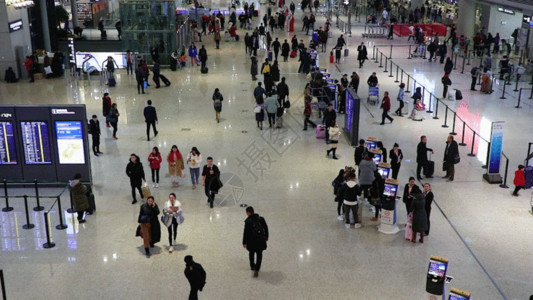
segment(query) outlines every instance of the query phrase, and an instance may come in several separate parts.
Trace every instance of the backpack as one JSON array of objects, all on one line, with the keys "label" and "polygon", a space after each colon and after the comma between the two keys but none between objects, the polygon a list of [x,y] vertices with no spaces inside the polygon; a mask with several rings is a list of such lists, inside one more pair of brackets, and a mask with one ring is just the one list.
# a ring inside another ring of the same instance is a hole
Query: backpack
[{"label": "backpack", "polygon": [[474,76],[478,76],[478,69],[479,71],[478,67],[475,67],[471,69],[471,74],[474,78]]},{"label": "backpack", "polygon": [[263,68],[262,73],[270,73],[270,65],[266,64]]},{"label": "backpack", "polygon": [[221,101],[220,99],[215,99],[214,102],[214,107],[216,108],[220,108],[222,106]]},{"label": "backpack", "polygon": [[258,218],[253,220],[252,221],[252,234],[253,240],[258,241],[260,241],[265,240],[265,236],[266,234],[265,230],[260,221],[261,219],[261,217]]}]

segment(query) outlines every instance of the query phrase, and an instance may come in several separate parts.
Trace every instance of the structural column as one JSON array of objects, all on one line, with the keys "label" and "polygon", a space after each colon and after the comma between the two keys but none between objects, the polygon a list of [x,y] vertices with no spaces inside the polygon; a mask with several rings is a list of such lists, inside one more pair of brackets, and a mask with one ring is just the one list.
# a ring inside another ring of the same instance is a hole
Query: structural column
[{"label": "structural column", "polygon": [[474,34],[475,14],[475,4],[473,0],[459,0],[459,6],[457,22],[457,31],[458,35],[463,35],[468,38],[472,38]]}]

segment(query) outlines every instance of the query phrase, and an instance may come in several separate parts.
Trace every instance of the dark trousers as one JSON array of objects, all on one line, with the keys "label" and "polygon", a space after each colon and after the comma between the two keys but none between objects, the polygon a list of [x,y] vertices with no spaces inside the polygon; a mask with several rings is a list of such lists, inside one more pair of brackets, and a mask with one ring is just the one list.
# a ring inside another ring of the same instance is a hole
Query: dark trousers
[{"label": "dark trousers", "polygon": [[399,165],[392,165],[391,167],[392,173],[392,177],[393,179],[397,179],[397,175],[398,176],[401,164],[397,164]]},{"label": "dark trousers", "polygon": [[131,187],[131,191],[133,200],[137,201],[136,200],[136,190],[135,192],[136,188],[138,190],[142,200],[143,197],[141,185],[136,186],[132,185]]},{"label": "dark trousers", "polygon": [[448,85],[444,85],[443,92],[443,99],[446,99],[447,98],[448,90]]},{"label": "dark trousers", "polygon": [[287,62],[288,60],[288,56],[283,56],[284,60],[282,61]]},{"label": "dark trousers", "polygon": [[159,88],[160,86],[160,79],[159,75],[154,74],[153,76],[153,80],[156,85],[156,88]]},{"label": "dark trousers", "polygon": [[444,162],[444,163],[446,166],[446,177],[449,177],[450,180],[453,180],[454,178],[454,165],[455,164],[451,163]]},{"label": "dark trousers", "polygon": [[189,298],[187,299],[192,300],[198,300],[198,290],[200,290],[196,287],[191,286],[191,288],[189,296]]},{"label": "dark trousers", "polygon": [[202,59],[201,62],[201,68],[202,70],[205,69],[206,65],[206,60]]},{"label": "dark trousers", "polygon": [[429,52],[430,54],[429,61],[431,61],[434,57],[435,52]]},{"label": "dark trousers", "polygon": [[99,149],[100,140],[98,135],[97,134],[95,138],[94,134],[92,140],[93,141],[92,145],[92,149],[95,155],[96,154],[101,151]]},{"label": "dark trousers", "polygon": [[513,192],[513,195],[518,195],[519,190],[524,188],[524,186],[516,186]]},{"label": "dark trousers", "polygon": [[83,218],[85,211],[76,211],[77,213],[77,217],[78,221],[84,220],[83,219]]},{"label": "dark trousers", "polygon": [[151,169],[152,182],[157,183],[159,182],[159,173],[160,169],[159,168],[157,169]]},{"label": "dark trousers", "polygon": [[350,212],[351,210],[354,219],[354,223],[352,224],[359,223],[358,214],[358,205],[348,205],[344,204],[343,206],[344,208],[345,218],[345,222],[346,224],[350,224]]},{"label": "dark trousers", "polygon": [[152,126],[154,134],[154,136],[157,135],[158,132],[156,128],[156,124],[155,121],[153,122],[146,122],[147,125],[146,130],[147,137],[149,140],[150,136],[149,134],[150,130],[150,126]]},{"label": "dark trousers", "polygon": [[138,93],[142,93],[140,92],[144,93],[144,81],[140,80],[142,81],[137,80],[137,85]]},{"label": "dark trousers", "polygon": [[175,219],[173,216],[171,225],[167,228],[168,232],[168,233],[169,246],[172,246],[172,241],[176,239],[177,235],[178,225],[176,218]]},{"label": "dark trousers", "polygon": [[363,197],[362,199],[366,198],[368,199],[370,198],[369,191],[372,186],[371,184],[368,184],[364,185],[360,185],[362,192],[362,197]]},{"label": "dark trousers", "polygon": [[133,74],[133,64],[131,63],[127,63],[127,74],[129,75],[130,73]]},{"label": "dark trousers", "polygon": [[304,123],[304,127],[305,131],[307,129],[307,125],[310,124],[314,129],[316,126],[316,124],[312,121],[310,119],[310,115],[305,115]]},{"label": "dark trousers", "polygon": [[268,117],[269,125],[272,126],[275,124],[276,113],[267,113]]},{"label": "dark trousers", "polygon": [[278,60],[278,57],[279,51],[274,51],[275,60]]},{"label": "dark trousers", "polygon": [[472,76],[471,79],[472,79],[471,82],[471,90],[475,90],[475,88],[477,80],[477,76]]},{"label": "dark trousers", "polygon": [[337,212],[340,217],[341,214],[341,209],[343,214],[345,213],[345,212],[342,199],[338,199],[337,204],[338,202],[337,208]]},{"label": "dark trousers", "polygon": [[400,105],[398,109],[394,112],[398,115],[401,116],[402,114],[402,110],[404,106],[404,101],[399,101],[399,105]]},{"label": "dark trousers", "polygon": [[[259,271],[261,267],[262,259],[262,250],[258,250],[254,251],[248,250],[249,252],[249,260],[251,269],[255,271]],[[255,258],[256,255],[256,260]]]},{"label": "dark trousers", "polygon": [[417,179],[420,178],[421,178],[420,172],[421,174],[422,168],[423,168],[425,163],[417,163],[417,172],[416,170]]},{"label": "dark trousers", "polygon": [[326,143],[329,143],[329,128],[331,127],[326,126],[325,131],[325,139]]},{"label": "dark trousers", "polygon": [[221,40],[215,40],[216,45],[216,49],[219,49],[220,41]]},{"label": "dark trousers", "polygon": [[110,122],[110,123],[113,128],[113,137],[116,137],[116,133],[118,129],[118,125],[117,122]]},{"label": "dark trousers", "polygon": [[361,68],[362,67],[364,63],[364,59],[360,59],[359,62],[359,67]]},{"label": "dark trousers", "polygon": [[208,184],[206,184],[205,189],[204,187],[205,194],[208,198],[207,200],[209,204],[210,202],[210,204],[212,208],[215,198],[215,192],[211,191]]},{"label": "dark trousers", "polygon": [[385,123],[385,119],[388,119],[392,124],[393,118],[388,115],[388,110],[383,109],[382,116],[382,123],[380,124],[384,124]]},{"label": "dark trousers", "polygon": [[428,229],[425,233],[425,235],[429,235],[430,227],[430,220],[431,208],[427,209],[426,208],[427,219]]}]

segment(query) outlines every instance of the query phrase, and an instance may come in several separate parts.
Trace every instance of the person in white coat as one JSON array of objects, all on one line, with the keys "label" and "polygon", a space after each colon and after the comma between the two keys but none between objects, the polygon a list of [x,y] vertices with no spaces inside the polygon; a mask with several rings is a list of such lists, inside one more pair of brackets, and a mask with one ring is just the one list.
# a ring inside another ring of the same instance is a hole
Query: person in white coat
[{"label": "person in white coat", "polygon": [[169,246],[168,250],[171,254],[173,250],[173,245],[176,245],[176,242],[178,225],[182,224],[184,220],[182,213],[182,206],[180,201],[176,199],[176,195],[173,193],[169,193],[169,200],[165,202],[163,209],[163,216],[162,220],[164,224],[168,230],[168,234]]},{"label": "person in white coat", "polygon": [[192,148],[187,157],[187,165],[189,166],[191,179],[192,183],[193,184],[192,189],[196,189],[196,184],[197,186],[199,178],[200,174],[200,168],[202,160],[202,158],[201,154],[197,148],[198,147],[192,147]]}]

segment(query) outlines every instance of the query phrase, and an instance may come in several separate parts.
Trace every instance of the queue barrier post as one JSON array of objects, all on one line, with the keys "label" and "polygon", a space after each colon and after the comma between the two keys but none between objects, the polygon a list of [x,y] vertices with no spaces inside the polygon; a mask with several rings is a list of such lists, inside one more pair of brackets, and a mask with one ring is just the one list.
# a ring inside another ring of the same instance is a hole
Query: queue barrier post
[{"label": "queue barrier post", "polygon": [[13,210],[14,208],[9,206],[9,199],[8,194],[7,181],[8,180],[4,179],[3,182],[5,198],[5,207],[3,208],[2,209],[3,212],[8,212]]},{"label": "queue barrier post", "polygon": [[502,92],[502,97],[501,95],[500,99],[506,99],[505,95],[506,85],[504,81]]},{"label": "queue barrier post", "polygon": [[504,179],[503,183],[499,185],[502,188],[509,188],[509,186],[507,184],[508,172],[509,164],[509,160],[506,156],[506,161],[505,170]]},{"label": "queue barrier post", "polygon": [[[432,95],[433,94],[429,93],[429,102],[428,109],[430,109],[425,112],[429,113],[433,113],[432,106]],[[425,88],[424,89],[425,91]]]},{"label": "queue barrier post", "polygon": [[35,192],[36,198],[37,206],[32,209],[35,211],[40,211],[44,210],[44,207],[40,205],[40,200],[38,184],[38,180],[36,179],[34,179]]},{"label": "queue barrier post", "polygon": [[390,50],[389,59],[392,59],[392,55],[393,45],[390,45]]},{"label": "queue barrier post", "polygon": [[410,77],[407,73],[407,82],[406,87],[408,89],[404,92],[410,93],[409,88],[409,81]]},{"label": "queue barrier post", "polygon": [[22,196],[24,197],[25,213],[26,217],[26,223],[27,224],[23,225],[23,229],[31,229],[35,227],[35,225],[30,223],[29,217],[28,204],[28,196],[26,195]]},{"label": "queue barrier post", "polygon": [[473,136],[472,140],[471,151],[468,155],[468,156],[475,157],[476,155],[475,156],[474,151],[475,139],[476,133],[477,132],[473,131]]},{"label": "queue barrier post", "polygon": [[382,62],[383,57],[383,53],[381,51],[380,54],[380,62],[379,60],[380,65],[377,67],[382,68],[383,67]]},{"label": "queue barrier post", "polygon": [[67,209],[67,212],[70,213],[75,213],[77,212],[73,205],[72,195],[70,192],[70,208]]},{"label": "queue barrier post", "polygon": [[466,143],[464,142],[465,134],[466,124],[467,123],[463,122],[463,126],[462,133],[461,143],[457,144],[461,146],[466,146]]},{"label": "queue barrier post", "polygon": [[407,60],[408,59],[412,59],[411,54],[411,46],[413,45],[409,45],[408,56]]},{"label": "queue barrier post", "polygon": [[0,284],[2,292],[2,298],[3,300],[7,300],[6,290],[5,287],[5,283],[3,271],[4,270],[0,269]]},{"label": "queue barrier post", "polygon": [[521,100],[521,96],[523,88],[520,88],[519,93],[517,105],[516,104],[515,108],[521,108],[520,105]]},{"label": "queue barrier post", "polygon": [[447,128],[448,128],[447,121],[448,111],[448,107],[446,104],[445,115],[445,119],[444,124],[440,127]]},{"label": "queue barrier post", "polygon": [[399,82],[398,78],[399,72],[399,67],[400,66],[396,65],[396,76],[395,83],[398,83]]},{"label": "queue barrier post", "polygon": [[49,219],[48,221],[49,216],[49,212],[45,212],[44,214],[45,224],[46,229],[45,230],[46,234],[46,238],[47,242],[43,244],[43,248],[47,249],[55,247],[55,243],[51,242],[50,237],[50,232]]},{"label": "queue barrier post", "polygon": [[451,135],[455,135],[454,136],[458,134],[455,132],[456,116],[457,118],[456,113],[457,112],[453,111],[454,115],[453,119],[452,132],[448,133]]},{"label": "queue barrier post", "polygon": [[393,69],[393,64],[392,59],[389,59],[390,63],[390,69],[389,67],[390,72],[389,77],[393,77],[392,73]]},{"label": "queue barrier post", "polygon": [[[434,119],[439,119],[438,115],[439,101],[440,100],[436,99],[436,105],[435,114],[433,118]],[[436,98],[435,96],[431,94],[432,96]]]},{"label": "queue barrier post", "polygon": [[58,211],[59,219],[60,224],[56,226],[56,229],[61,230],[66,229],[68,226],[63,223],[63,212],[61,206],[61,200],[59,195],[57,198],[58,207]]}]

